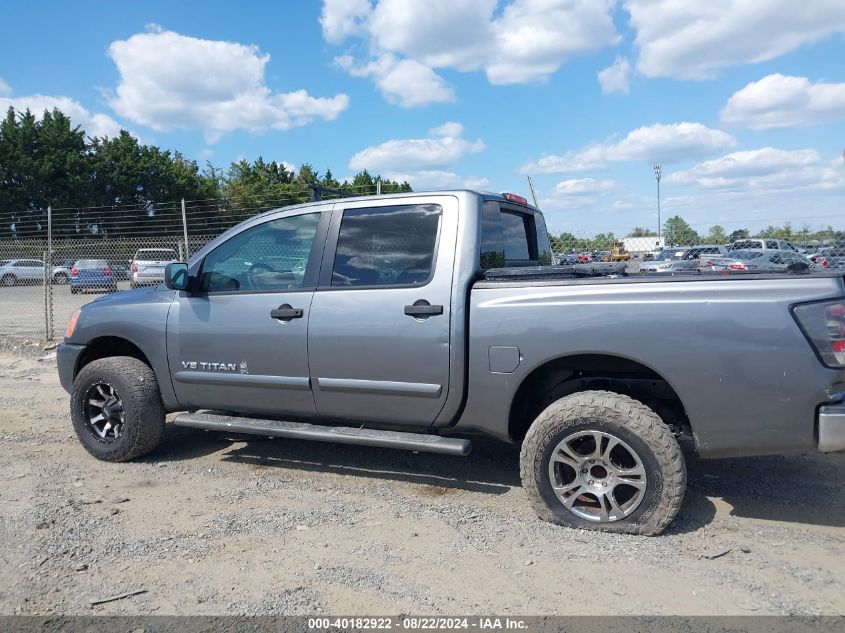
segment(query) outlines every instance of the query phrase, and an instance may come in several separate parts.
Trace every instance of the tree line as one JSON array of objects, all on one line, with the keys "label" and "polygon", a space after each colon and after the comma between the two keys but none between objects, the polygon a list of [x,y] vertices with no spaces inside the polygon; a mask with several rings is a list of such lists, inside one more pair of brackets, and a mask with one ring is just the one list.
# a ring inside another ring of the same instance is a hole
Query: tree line
[{"label": "tree line", "polygon": [[182,199],[191,201],[191,209],[218,227],[221,221],[236,221],[270,208],[308,201],[310,185],[360,194],[374,192],[377,180],[381,180],[383,193],[413,191],[409,183],[392,181],[361,171],[350,180],[338,181],[328,168],[322,175],[307,163],[294,170],[276,161],[235,161],[226,170],[207,163],[203,168],[182,154],[143,143],[124,129],[114,138],[91,138],[58,109],[44,112],[39,118],[28,110],[21,114],[10,107],[0,125],[0,238],[41,235],[46,227],[48,206],[64,211],[54,214],[53,234],[66,237],[116,234],[155,235],[165,226],[181,226],[181,209],[177,202]]}]

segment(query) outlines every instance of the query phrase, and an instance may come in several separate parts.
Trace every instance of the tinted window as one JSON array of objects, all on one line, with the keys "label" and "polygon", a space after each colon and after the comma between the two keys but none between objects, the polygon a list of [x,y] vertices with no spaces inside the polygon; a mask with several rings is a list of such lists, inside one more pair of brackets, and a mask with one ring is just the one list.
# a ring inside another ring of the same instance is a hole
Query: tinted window
[{"label": "tinted window", "polygon": [[534,214],[535,225],[537,238],[538,256],[540,265],[550,265],[553,263],[550,243],[544,218],[541,214]]},{"label": "tinted window", "polygon": [[536,223],[537,239],[540,243],[541,251],[539,258],[535,250],[534,238],[532,237],[534,220],[532,215],[501,208],[497,201],[486,201],[482,209],[481,264],[482,269],[506,266],[516,263],[521,264],[540,259],[542,264],[551,264],[551,258],[548,237],[542,219]]},{"label": "tinted window", "polygon": [[767,240],[766,243],[766,248],[769,249],[778,249],[779,246],[777,241],[773,240]]},{"label": "tinted window", "polygon": [[207,255],[203,263],[199,286],[200,292],[242,292],[292,289],[301,287],[320,217],[318,212],[269,221],[240,232],[219,246]]},{"label": "tinted window", "polygon": [[337,286],[423,285],[430,279],[433,268],[434,255],[440,223],[441,207],[435,203],[345,210],[341,222],[331,284]]}]

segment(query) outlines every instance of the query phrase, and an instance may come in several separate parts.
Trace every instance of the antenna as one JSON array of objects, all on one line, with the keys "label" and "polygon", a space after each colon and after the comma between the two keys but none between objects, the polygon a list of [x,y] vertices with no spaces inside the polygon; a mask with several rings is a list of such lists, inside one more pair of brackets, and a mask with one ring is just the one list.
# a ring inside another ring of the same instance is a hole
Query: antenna
[{"label": "antenna", "polygon": [[530,175],[527,175],[527,179],[529,187],[535,207],[539,208],[538,202],[532,179]]}]

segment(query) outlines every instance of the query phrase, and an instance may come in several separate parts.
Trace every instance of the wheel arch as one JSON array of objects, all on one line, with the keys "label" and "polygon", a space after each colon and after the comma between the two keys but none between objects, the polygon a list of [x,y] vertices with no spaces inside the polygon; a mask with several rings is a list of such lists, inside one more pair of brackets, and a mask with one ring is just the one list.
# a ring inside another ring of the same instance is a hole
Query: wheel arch
[{"label": "wheel arch", "polygon": [[138,345],[126,338],[117,336],[101,336],[91,340],[87,345],[84,352],[80,355],[73,373],[74,378],[87,365],[96,360],[104,358],[119,356],[128,356],[141,361],[155,371],[152,364],[146,355]]},{"label": "wheel arch", "polygon": [[652,408],[676,433],[691,432],[692,428],[680,397],[668,380],[658,372],[640,361],[619,355],[604,353],[578,353],[550,359],[532,369],[523,379],[513,396],[508,417],[508,433],[511,439],[518,442],[522,440],[534,420],[550,403],[569,394],[591,390],[603,390],[629,396]]}]

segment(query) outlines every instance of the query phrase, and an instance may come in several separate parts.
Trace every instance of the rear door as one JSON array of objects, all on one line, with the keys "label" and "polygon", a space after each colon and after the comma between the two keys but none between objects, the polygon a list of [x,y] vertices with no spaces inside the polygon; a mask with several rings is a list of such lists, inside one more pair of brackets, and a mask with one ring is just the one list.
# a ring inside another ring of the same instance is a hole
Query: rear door
[{"label": "rear door", "polygon": [[187,409],[203,408],[297,418],[314,417],[315,411],[308,370],[308,320],[331,208],[328,204],[324,213],[314,207],[249,224],[207,252],[196,270],[192,267],[191,274],[196,278],[191,294],[179,293],[168,315],[167,347],[173,385],[180,404]]},{"label": "rear door", "polygon": [[322,267],[320,283],[313,300],[308,337],[310,369],[317,410],[321,417],[419,426],[432,424],[445,402],[449,384],[451,298],[458,215],[458,199],[452,196],[427,197],[379,201],[336,203]]}]

